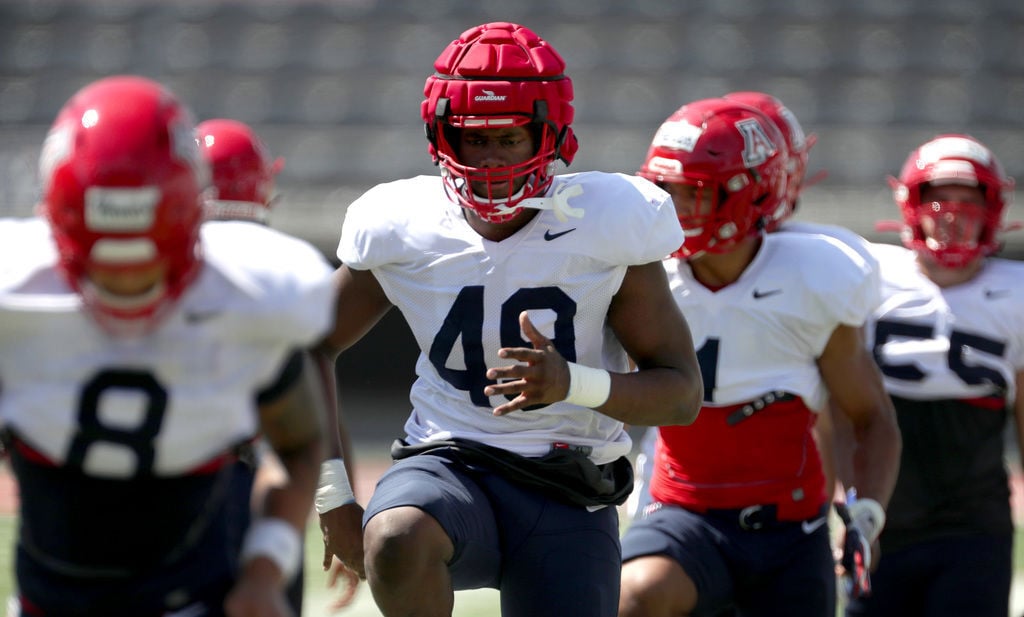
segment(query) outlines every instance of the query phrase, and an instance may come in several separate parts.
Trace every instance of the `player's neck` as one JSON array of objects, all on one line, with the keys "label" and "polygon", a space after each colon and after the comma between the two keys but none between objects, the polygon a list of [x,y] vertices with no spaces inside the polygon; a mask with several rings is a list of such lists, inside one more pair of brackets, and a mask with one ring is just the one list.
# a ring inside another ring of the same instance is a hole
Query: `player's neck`
[{"label": "player's neck", "polygon": [[947,268],[940,265],[919,254],[917,258],[918,267],[923,274],[936,285],[941,288],[951,287],[965,283],[975,277],[983,267],[984,258],[979,258],[961,268]]},{"label": "player's neck", "polygon": [[539,210],[523,208],[512,220],[500,223],[495,223],[484,220],[474,212],[464,208],[463,212],[465,219],[472,229],[486,239],[495,242],[499,242],[510,237],[528,224],[537,214]]},{"label": "player's neck", "polygon": [[755,235],[746,238],[737,244],[733,250],[723,253],[706,253],[699,258],[690,262],[691,269],[696,280],[709,289],[716,290],[734,283],[742,274],[753,260],[762,243],[762,235]]}]

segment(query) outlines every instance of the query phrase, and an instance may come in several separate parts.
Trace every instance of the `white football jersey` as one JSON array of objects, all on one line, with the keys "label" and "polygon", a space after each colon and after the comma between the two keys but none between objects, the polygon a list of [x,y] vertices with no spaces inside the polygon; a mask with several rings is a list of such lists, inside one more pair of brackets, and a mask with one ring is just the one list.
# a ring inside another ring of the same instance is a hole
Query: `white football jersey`
[{"label": "white football jersey", "polygon": [[847,228],[841,226],[814,222],[800,221],[789,219],[782,223],[778,230],[782,232],[814,234],[824,235],[839,241],[857,253],[867,264],[871,270],[873,279],[876,286],[880,285],[880,277],[878,263],[871,250],[871,243],[858,234]]},{"label": "white football jersey", "polygon": [[392,302],[401,310],[421,349],[410,397],[413,409],[405,428],[411,443],[460,437],[500,447],[529,457],[546,454],[554,441],[592,448],[591,458],[600,465],[628,453],[632,443],[620,422],[589,409],[563,402],[495,418],[490,410],[506,401],[502,396],[485,397],[486,369],[510,363],[497,357],[500,347],[529,346],[519,327],[518,316],[525,309],[536,326],[568,360],[621,372],[629,371],[626,355],[605,322],[607,310],[629,266],[659,261],[682,244],[683,236],[669,195],[648,181],[628,175],[591,172],[557,176],[549,195],[566,188],[583,191],[568,202],[583,215],[562,220],[552,210],[543,210],[513,236],[499,243],[484,239],[467,224],[462,208],[448,199],[439,177],[423,176],[380,185],[367,192],[348,208],[337,257],[354,270],[371,270]]},{"label": "white football jersey", "polygon": [[942,290],[920,272],[914,252],[903,247],[885,244],[872,244],[872,250],[881,265],[883,301],[874,315],[869,333],[888,391],[895,396],[919,400],[958,399],[1000,396],[1012,403],[1015,396],[1015,373],[1024,369],[1024,290],[1021,285],[1024,275],[1024,263],[996,258],[987,259],[981,271],[970,281]]},{"label": "white football jersey", "polygon": [[674,295],[690,326],[705,382],[705,405],[722,406],[750,401],[773,391],[784,391],[801,396],[809,409],[820,411],[828,395],[815,363],[837,326],[862,326],[879,300],[869,265],[855,252],[842,243],[822,235],[778,232],[765,235],[759,252],[737,281],[715,292],[697,282],[687,261],[672,258],[664,261]]},{"label": "white football jersey", "polygon": [[276,378],[289,354],[320,339],[332,324],[335,294],[330,264],[310,244],[256,224],[237,222],[204,223],[201,234],[204,263],[199,275],[152,334],[122,339],[106,335],[84,311],[79,296],[65,283],[56,267],[56,250],[44,220],[0,220],[0,420],[29,445],[58,465],[68,463],[70,449],[77,450],[85,474],[119,479],[144,472],[162,476],[184,474],[258,433],[255,395]]}]

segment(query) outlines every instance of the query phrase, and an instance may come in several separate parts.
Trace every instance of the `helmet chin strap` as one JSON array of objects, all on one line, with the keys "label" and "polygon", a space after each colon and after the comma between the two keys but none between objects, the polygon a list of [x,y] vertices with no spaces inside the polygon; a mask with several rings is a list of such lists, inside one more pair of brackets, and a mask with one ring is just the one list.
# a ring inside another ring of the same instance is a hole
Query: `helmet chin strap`
[{"label": "helmet chin strap", "polygon": [[[528,183],[523,185],[514,195],[503,198],[487,200],[477,200],[495,206],[493,215],[498,217],[510,215],[517,213],[523,206],[523,201],[509,205],[527,190]],[[468,188],[468,183],[465,184]]]},{"label": "helmet chin strap", "polygon": [[[495,206],[494,215],[499,216],[513,214],[524,208],[543,210],[552,210],[560,222],[568,222],[569,218],[582,218],[584,214],[584,208],[569,206],[569,200],[583,194],[584,190],[580,184],[564,184],[558,187],[550,196],[526,198],[516,202],[517,198],[524,193],[529,185],[529,181],[513,195],[505,198],[481,201]],[[464,183],[460,190],[466,190],[468,183]],[[509,206],[509,202],[514,204]]]}]

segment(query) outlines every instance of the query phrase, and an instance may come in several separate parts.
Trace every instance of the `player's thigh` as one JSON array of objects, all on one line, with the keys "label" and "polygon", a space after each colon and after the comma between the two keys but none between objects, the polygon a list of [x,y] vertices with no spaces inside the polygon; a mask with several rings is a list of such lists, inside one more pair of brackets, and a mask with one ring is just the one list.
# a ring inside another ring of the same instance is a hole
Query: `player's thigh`
[{"label": "player's thigh", "polygon": [[932,583],[940,574],[942,563],[934,559],[934,554],[928,545],[904,547],[898,550],[887,551],[883,548],[877,569],[871,574],[872,591],[870,595],[851,600],[847,605],[845,611],[846,617],[925,617],[925,598]]},{"label": "player's thigh", "polygon": [[417,509],[432,521],[418,521],[404,514],[395,521],[399,526],[416,526],[442,530],[442,537],[427,538],[428,546],[415,542],[409,543],[398,550],[415,554],[415,558],[423,558],[423,550],[434,550],[446,561],[455,590],[497,586],[501,568],[501,553],[498,529],[488,495],[480,488],[476,475],[457,462],[443,456],[427,453],[399,460],[381,477],[365,510],[363,521],[368,558],[373,558],[373,547],[386,544],[380,534],[399,535],[404,531],[387,525],[373,523],[375,519],[412,508]]},{"label": "player's thigh", "polygon": [[926,614],[940,617],[969,614],[976,617],[1002,617],[1009,613],[1009,600],[1012,578],[1012,535],[973,535],[945,540],[936,558],[942,560],[943,567],[931,584],[927,599]]},{"label": "player's thigh", "polygon": [[765,530],[748,532],[744,543],[748,548],[749,563],[737,585],[736,605],[740,614],[749,617],[833,617],[836,612],[836,577],[828,527],[822,526],[807,534],[799,523],[782,523]]},{"label": "player's thigh", "polygon": [[643,601],[665,602],[679,611],[695,616],[715,615],[732,604],[735,592],[733,578],[722,548],[728,539],[699,515],[681,508],[663,505],[650,511],[639,519],[634,520],[622,539],[623,567],[620,605]]},{"label": "player's thigh", "polygon": [[[616,617],[621,559],[617,510],[613,507],[606,507],[592,512],[581,506],[565,504],[501,479],[493,478],[488,484],[497,509],[503,537],[504,560],[502,569],[501,592],[502,616],[507,617],[531,617],[577,615]],[[499,498],[492,490],[502,485]]]}]

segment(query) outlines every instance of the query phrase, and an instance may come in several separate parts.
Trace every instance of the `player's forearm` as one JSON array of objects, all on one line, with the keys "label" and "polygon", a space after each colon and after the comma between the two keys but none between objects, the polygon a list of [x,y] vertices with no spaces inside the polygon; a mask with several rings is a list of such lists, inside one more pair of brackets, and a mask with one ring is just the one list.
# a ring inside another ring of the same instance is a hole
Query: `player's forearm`
[{"label": "player's forearm", "polygon": [[611,388],[608,401],[596,409],[601,413],[631,425],[653,426],[670,425],[687,425],[695,421],[702,403],[703,387],[699,373],[691,374],[681,369],[667,368],[653,368],[625,374],[613,373]]},{"label": "player's forearm", "polygon": [[311,509],[321,464],[325,456],[324,435],[325,417],[327,413],[321,380],[312,363],[305,357],[301,373],[289,389],[272,401],[265,402],[260,408],[261,430],[283,465],[289,479],[283,485],[268,492],[265,515],[279,517],[295,524],[296,528],[302,529]]},{"label": "player's forearm", "polygon": [[292,524],[298,529],[303,529],[310,514],[317,485],[322,461],[324,457],[324,450],[318,440],[300,449],[278,454],[288,475],[288,481],[269,490],[265,502],[263,516],[280,518]]},{"label": "player's forearm", "polygon": [[326,458],[331,459],[341,459],[345,461],[350,482],[354,482],[354,463],[353,448],[350,436],[344,421],[341,407],[339,402],[338,385],[335,370],[335,360],[321,350],[317,349],[310,352],[321,385],[323,389],[326,408],[324,423]]},{"label": "player's forearm", "polygon": [[856,439],[856,447],[853,458],[855,487],[859,496],[873,498],[885,508],[894,490],[899,470],[902,441],[892,408],[889,406],[875,415],[872,421],[866,425],[855,429]]}]

